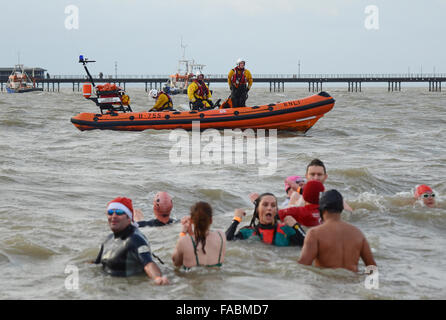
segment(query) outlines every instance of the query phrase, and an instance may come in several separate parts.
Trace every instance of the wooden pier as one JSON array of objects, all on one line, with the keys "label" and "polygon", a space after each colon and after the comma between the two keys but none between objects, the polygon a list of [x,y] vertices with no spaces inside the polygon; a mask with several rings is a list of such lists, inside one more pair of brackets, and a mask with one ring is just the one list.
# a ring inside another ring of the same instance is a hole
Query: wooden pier
[{"label": "wooden pier", "polygon": [[[258,75],[253,74],[253,81],[256,83],[269,83],[270,92],[280,92],[285,90],[285,84],[308,83],[308,92],[318,92],[323,90],[323,86],[332,83],[346,83],[348,92],[361,92],[364,83],[380,83],[387,84],[387,88],[388,92],[401,91],[402,83],[426,83],[430,92],[441,92],[442,86],[442,82],[446,82],[446,74],[316,74],[304,75],[288,74],[266,75],[262,74]],[[127,84],[139,83],[144,85],[145,92],[151,89],[162,89],[166,83],[169,77],[168,75],[151,75],[147,76],[122,76],[114,77],[110,76],[100,77],[94,77],[95,83],[115,83],[125,89]],[[82,83],[89,82],[85,76],[74,75],[57,75],[50,78],[40,79],[36,79],[37,86],[42,88],[47,91],[55,91],[59,92],[61,84],[71,84],[73,91],[80,91]],[[208,84],[215,83],[227,83],[227,75],[216,75],[208,74],[205,79]],[[2,92],[6,84],[6,79],[0,79],[0,88]]]}]

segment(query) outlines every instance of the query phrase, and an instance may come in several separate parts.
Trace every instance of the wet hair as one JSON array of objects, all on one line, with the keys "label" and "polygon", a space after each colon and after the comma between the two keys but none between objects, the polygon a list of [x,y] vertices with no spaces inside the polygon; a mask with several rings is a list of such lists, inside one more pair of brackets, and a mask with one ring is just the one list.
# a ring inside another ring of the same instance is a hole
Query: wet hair
[{"label": "wet hair", "polygon": [[308,172],[309,167],[314,166],[318,166],[323,167],[324,170],[324,174],[326,174],[326,169],[324,163],[320,160],[316,158],[317,159],[313,159],[307,166],[306,170],[307,174]]},{"label": "wet hair", "polygon": [[319,210],[321,218],[322,219],[323,219],[322,215],[325,210],[329,213],[334,214],[341,214],[344,208],[344,203],[342,195],[337,191],[338,190],[333,189],[322,193],[322,194],[319,200]]},{"label": "wet hair", "polygon": [[191,207],[190,212],[192,222],[194,225],[194,235],[197,242],[197,247],[200,242],[202,243],[202,250],[205,255],[206,253],[205,249],[206,241],[206,234],[212,222],[212,207],[206,202],[197,202]]},{"label": "wet hair", "polygon": [[[268,196],[273,196],[275,200],[276,204],[276,209],[277,207],[277,199],[274,194],[270,193],[264,193],[260,195],[259,196],[255,201],[254,199],[254,204],[255,206],[253,215],[252,219],[250,223],[250,227],[254,227],[255,228],[257,227],[256,220],[259,220],[259,214],[258,209],[261,201],[263,197]],[[277,221],[277,215],[273,218],[275,218],[275,224]]]}]

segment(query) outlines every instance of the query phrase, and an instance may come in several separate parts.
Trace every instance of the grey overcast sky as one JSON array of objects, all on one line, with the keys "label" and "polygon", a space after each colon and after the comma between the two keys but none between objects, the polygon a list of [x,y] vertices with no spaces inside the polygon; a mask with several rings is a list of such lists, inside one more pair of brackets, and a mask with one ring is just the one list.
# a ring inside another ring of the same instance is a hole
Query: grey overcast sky
[{"label": "grey overcast sky", "polygon": [[[19,51],[21,63],[31,67],[45,67],[50,74],[82,74],[83,70],[77,62],[78,55],[82,54],[98,62],[91,67],[93,73],[114,74],[114,62],[118,62],[118,74],[129,75],[146,74],[169,74],[176,71],[178,60],[182,55],[180,44],[181,36],[186,46],[186,57],[206,65],[204,72],[211,74],[226,74],[240,56],[246,60],[248,69],[255,74],[270,74],[274,73],[291,74],[298,72],[298,61],[301,60],[301,73],[387,73],[428,72],[446,73],[446,0],[269,0],[40,0],[2,1],[0,16],[2,28],[0,58],[0,67],[13,66],[17,61]],[[74,28],[73,11],[66,12],[66,8],[71,5],[78,8],[78,28]],[[372,4],[380,11],[366,12],[366,8]],[[366,28],[367,22],[373,22],[374,29]]]}]

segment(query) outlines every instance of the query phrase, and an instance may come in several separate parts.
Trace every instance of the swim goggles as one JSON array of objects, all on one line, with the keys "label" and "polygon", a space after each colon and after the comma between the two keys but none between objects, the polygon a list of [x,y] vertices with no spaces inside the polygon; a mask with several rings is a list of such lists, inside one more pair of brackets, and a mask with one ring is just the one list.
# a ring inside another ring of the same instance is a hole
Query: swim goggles
[{"label": "swim goggles", "polygon": [[425,193],[421,196],[424,198],[429,198],[430,197],[435,198],[435,194],[434,193],[428,194],[430,193]]},{"label": "swim goggles", "polygon": [[107,213],[110,217],[111,215],[112,217],[113,213],[116,213],[116,215],[121,216],[127,213],[124,210],[120,209],[111,209],[107,211]]}]

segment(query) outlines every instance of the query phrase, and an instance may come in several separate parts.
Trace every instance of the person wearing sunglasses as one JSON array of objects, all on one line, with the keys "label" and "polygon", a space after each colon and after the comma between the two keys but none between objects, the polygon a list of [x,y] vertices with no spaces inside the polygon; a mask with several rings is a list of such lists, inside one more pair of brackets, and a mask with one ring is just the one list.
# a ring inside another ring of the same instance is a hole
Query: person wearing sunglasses
[{"label": "person wearing sunglasses", "polygon": [[433,208],[436,206],[436,201],[435,196],[436,196],[431,187],[427,186],[429,185],[417,185],[415,190],[414,197],[417,200],[421,200],[422,202],[426,207]]},{"label": "person wearing sunglasses", "polygon": [[170,217],[173,206],[172,198],[167,192],[161,191],[156,194],[153,200],[153,212],[156,218],[148,220],[144,220],[144,215],[140,209],[134,209],[134,219],[140,228],[148,226],[149,227],[155,227],[164,226],[173,223],[177,222],[177,220]]},{"label": "person wearing sunglasses", "polygon": [[94,263],[97,264],[102,264],[103,270],[108,274],[114,276],[131,276],[145,272],[157,285],[163,285],[169,283],[168,279],[163,275],[157,264],[153,261],[150,246],[147,239],[138,229],[133,220],[133,207],[131,199],[123,197],[117,197],[108,203],[106,211],[109,225],[112,232],[106,239],[101,246],[100,251]]},{"label": "person wearing sunglasses", "polygon": [[[285,208],[289,206],[290,199],[293,193],[296,192],[301,195],[302,195],[303,191],[303,187],[305,184],[305,179],[299,176],[290,176],[285,179],[285,186],[286,198],[283,203],[282,202],[281,208]],[[291,188],[290,183],[295,187],[295,189]]]}]

